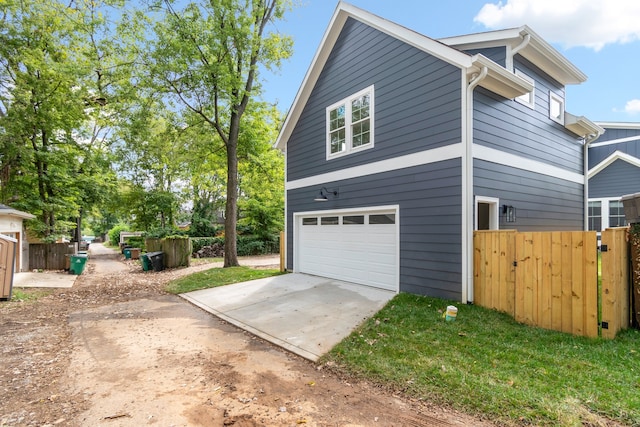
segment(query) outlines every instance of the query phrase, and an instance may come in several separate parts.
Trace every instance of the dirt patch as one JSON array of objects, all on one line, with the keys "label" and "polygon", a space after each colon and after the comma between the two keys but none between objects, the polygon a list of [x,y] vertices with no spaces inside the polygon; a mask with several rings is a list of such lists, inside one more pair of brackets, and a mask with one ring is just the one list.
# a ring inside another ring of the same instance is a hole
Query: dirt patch
[{"label": "dirt patch", "polygon": [[0,303],[0,394],[0,426],[138,426],[142,425],[183,426],[370,426],[418,426],[487,425],[471,417],[388,392],[371,384],[341,377],[332,369],[306,361],[233,326],[162,290],[165,283],[174,278],[207,267],[203,266],[160,272],[143,272],[136,261],[121,262],[107,252],[94,255],[72,289],[57,290],[35,303]]}]

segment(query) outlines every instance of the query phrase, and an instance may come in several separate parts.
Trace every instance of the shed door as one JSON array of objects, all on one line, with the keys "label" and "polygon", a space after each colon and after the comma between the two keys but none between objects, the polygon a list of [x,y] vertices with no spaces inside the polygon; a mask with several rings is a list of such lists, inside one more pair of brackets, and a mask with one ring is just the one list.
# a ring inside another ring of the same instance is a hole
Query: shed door
[{"label": "shed door", "polygon": [[297,270],[301,272],[321,276],[367,285],[394,291],[398,291],[398,229],[396,211],[361,211],[347,212],[341,211],[337,213],[329,212],[298,216],[297,252],[298,256]]}]

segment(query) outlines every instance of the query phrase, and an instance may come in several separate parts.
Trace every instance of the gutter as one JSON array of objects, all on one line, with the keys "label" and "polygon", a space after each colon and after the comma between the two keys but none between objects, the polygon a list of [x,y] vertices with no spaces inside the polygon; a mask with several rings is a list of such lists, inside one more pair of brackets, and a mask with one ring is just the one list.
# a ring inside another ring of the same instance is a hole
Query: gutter
[{"label": "gutter", "polygon": [[474,180],[473,179],[473,94],[474,90],[487,76],[489,71],[487,66],[483,66],[478,74],[474,74],[471,81],[467,84],[465,102],[466,102],[465,115],[466,124],[465,128],[464,149],[462,161],[462,239],[462,275],[463,279],[462,288],[462,303],[466,303],[473,302],[473,223],[472,219],[474,214],[473,191]]}]

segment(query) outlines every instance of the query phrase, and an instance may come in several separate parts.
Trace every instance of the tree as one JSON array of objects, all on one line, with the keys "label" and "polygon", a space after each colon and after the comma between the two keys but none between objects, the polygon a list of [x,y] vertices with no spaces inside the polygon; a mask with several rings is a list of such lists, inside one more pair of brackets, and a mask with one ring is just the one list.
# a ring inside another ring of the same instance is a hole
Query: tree
[{"label": "tree", "polygon": [[236,228],[238,215],[238,154],[241,147],[240,135],[243,124],[243,117],[251,100],[259,94],[258,73],[259,65],[269,68],[278,67],[282,59],[290,57],[292,44],[291,39],[267,29],[269,23],[282,17],[289,4],[286,0],[213,0],[189,3],[179,11],[173,0],[154,1],[155,11],[163,12],[163,19],[153,26],[153,38],[149,39],[144,60],[155,90],[161,91],[198,116],[216,133],[226,154],[225,256],[224,267],[238,265]]},{"label": "tree", "polygon": [[110,181],[104,178],[103,173],[110,173],[109,164],[105,160],[106,151],[96,126],[104,99],[96,88],[99,80],[93,72],[98,68],[93,53],[96,45],[89,43],[89,35],[106,23],[95,10],[104,3],[93,1],[75,1],[68,4],[45,0],[25,0],[18,2],[0,2],[0,13],[2,21],[0,28],[0,132],[2,180],[2,201],[11,203],[16,207],[36,214],[38,219],[32,224],[32,229],[45,237],[53,238],[56,234],[65,233],[76,227],[76,219],[81,217],[81,212],[99,199],[99,186]]}]

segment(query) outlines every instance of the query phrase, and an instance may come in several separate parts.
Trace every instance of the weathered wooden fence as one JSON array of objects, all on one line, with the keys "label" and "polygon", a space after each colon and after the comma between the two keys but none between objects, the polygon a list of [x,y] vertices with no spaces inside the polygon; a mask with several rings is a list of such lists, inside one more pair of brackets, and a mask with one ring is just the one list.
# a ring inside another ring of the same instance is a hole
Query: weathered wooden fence
[{"label": "weathered wooden fence", "polygon": [[68,268],[66,255],[70,255],[74,254],[76,248],[74,243],[52,243],[48,244],[40,243],[29,244],[29,269],[58,270],[62,270]]},{"label": "weathered wooden fence", "polygon": [[145,239],[146,252],[154,252],[159,251],[163,252],[164,268],[174,268],[184,266],[189,266],[192,252],[191,239],[185,238],[165,238],[161,239],[155,238],[149,238]]},{"label": "weathered wooden fence", "polygon": [[[626,237],[626,228],[605,230],[602,234],[602,287],[598,291],[598,260],[597,237],[596,232],[518,232],[514,230],[494,231],[475,231],[474,236],[474,303],[508,313],[520,322],[541,327],[594,338],[599,335],[599,321],[602,327],[602,336],[612,338],[619,330],[629,327],[629,279]],[[602,308],[599,315],[599,300]]]}]

